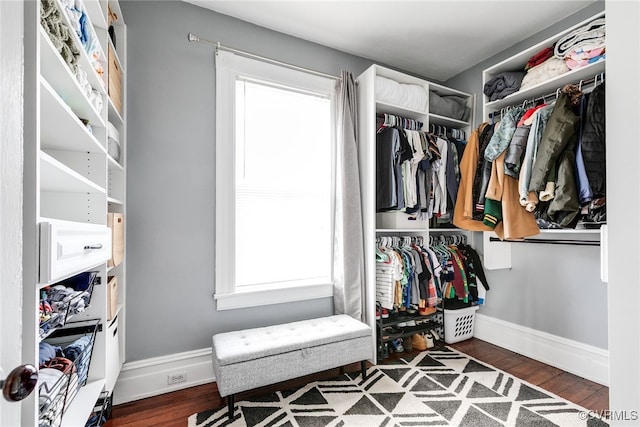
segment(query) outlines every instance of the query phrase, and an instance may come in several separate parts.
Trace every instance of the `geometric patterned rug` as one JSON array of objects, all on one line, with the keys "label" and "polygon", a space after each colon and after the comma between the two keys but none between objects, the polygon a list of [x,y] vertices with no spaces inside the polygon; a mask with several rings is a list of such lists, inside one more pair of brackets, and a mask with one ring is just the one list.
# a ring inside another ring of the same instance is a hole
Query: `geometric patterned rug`
[{"label": "geometric patterned rug", "polygon": [[246,426],[251,427],[359,427],[427,426],[490,427],[510,426],[519,427],[594,427],[605,426],[609,424],[586,409],[453,349],[445,347],[439,350],[417,353],[387,364],[372,366],[367,373],[367,380],[363,382],[358,372],[347,374],[328,380],[312,382],[302,387],[253,397],[249,400],[236,402],[235,418],[229,422],[226,406],[192,415],[188,420],[188,427]]}]

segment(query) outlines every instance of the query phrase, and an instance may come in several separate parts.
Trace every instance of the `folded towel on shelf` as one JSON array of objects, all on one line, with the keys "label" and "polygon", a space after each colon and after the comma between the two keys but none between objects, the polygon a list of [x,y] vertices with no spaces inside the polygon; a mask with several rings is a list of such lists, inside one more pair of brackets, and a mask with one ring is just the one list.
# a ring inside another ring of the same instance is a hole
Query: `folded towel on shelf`
[{"label": "folded towel on shelf", "polygon": [[605,48],[599,48],[587,50],[586,51],[581,48],[579,48],[571,52],[569,56],[565,61],[567,65],[571,70],[585,66],[598,61],[605,58]]},{"label": "folded towel on shelf", "polygon": [[521,83],[525,75],[525,71],[508,71],[497,74],[484,84],[483,93],[492,101],[498,100],[518,91],[521,87]]},{"label": "folded towel on shelf", "polygon": [[560,59],[564,59],[569,56],[570,52],[581,48],[585,50],[589,50],[599,48],[605,46],[605,37],[606,31],[605,22],[605,18],[599,18],[583,26],[578,28],[561,38],[555,45],[554,56]]}]

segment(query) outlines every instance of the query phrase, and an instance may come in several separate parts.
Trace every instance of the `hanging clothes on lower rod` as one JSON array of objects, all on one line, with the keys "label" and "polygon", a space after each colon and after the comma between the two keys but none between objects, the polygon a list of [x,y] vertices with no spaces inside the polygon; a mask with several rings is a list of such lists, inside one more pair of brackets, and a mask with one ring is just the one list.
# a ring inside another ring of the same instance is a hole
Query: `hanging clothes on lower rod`
[{"label": "hanging clothes on lower rod", "polygon": [[476,251],[465,243],[466,236],[457,236],[449,235],[435,239],[431,237],[428,245],[424,245],[424,239],[420,236],[403,236],[377,237],[376,242],[376,299],[381,306],[389,310],[416,312],[425,315],[435,312],[435,307],[444,302],[444,308],[454,309],[473,305],[483,304],[489,286],[479,257]]}]

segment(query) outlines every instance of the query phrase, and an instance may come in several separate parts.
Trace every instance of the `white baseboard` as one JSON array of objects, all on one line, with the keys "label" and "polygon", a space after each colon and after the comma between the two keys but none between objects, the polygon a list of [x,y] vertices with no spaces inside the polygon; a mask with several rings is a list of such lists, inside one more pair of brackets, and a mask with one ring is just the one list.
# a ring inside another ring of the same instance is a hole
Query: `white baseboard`
[{"label": "white baseboard", "polygon": [[608,386],[609,382],[609,351],[526,327],[488,316],[476,313],[474,325],[474,337],[515,352],[603,385]]},{"label": "white baseboard", "polygon": [[[215,381],[212,363],[212,350],[208,348],[147,359],[124,364],[114,390],[114,404],[120,404],[162,394]],[[178,384],[168,385],[167,380],[169,374],[186,373],[186,381]]]},{"label": "white baseboard", "polygon": [[[606,386],[609,384],[609,351],[491,317],[476,313],[474,324],[474,337],[488,342]],[[215,381],[211,358],[211,349],[207,348],[137,361],[124,364],[114,390],[114,404],[121,404]],[[168,374],[186,373],[186,381],[178,384],[167,385]]]}]

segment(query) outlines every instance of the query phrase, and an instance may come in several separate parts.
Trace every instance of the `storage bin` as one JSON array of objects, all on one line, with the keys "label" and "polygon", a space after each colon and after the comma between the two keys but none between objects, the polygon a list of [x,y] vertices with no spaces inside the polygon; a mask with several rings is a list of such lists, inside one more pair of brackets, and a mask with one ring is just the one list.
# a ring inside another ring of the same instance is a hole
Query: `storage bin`
[{"label": "storage bin", "polygon": [[376,228],[381,229],[405,229],[428,230],[428,220],[420,220],[416,219],[415,215],[409,215],[402,211],[389,211],[387,212],[382,212],[376,213]]},{"label": "storage bin", "polygon": [[467,308],[452,310],[444,309],[445,325],[445,343],[450,344],[466,340],[473,337],[475,315],[475,311],[480,307],[477,306],[472,306]]},{"label": "storage bin", "polygon": [[115,107],[122,116],[122,72],[113,48],[109,44],[108,51],[108,94]]},{"label": "storage bin", "polygon": [[113,267],[117,266],[122,262],[124,255],[124,218],[122,213],[108,213],[107,218],[107,225],[111,230],[112,237],[111,248],[112,248],[111,257],[108,261],[108,266]]},{"label": "storage bin", "polygon": [[109,277],[107,285],[107,321],[113,319],[115,315],[117,310],[118,292],[118,287],[117,276]]}]

